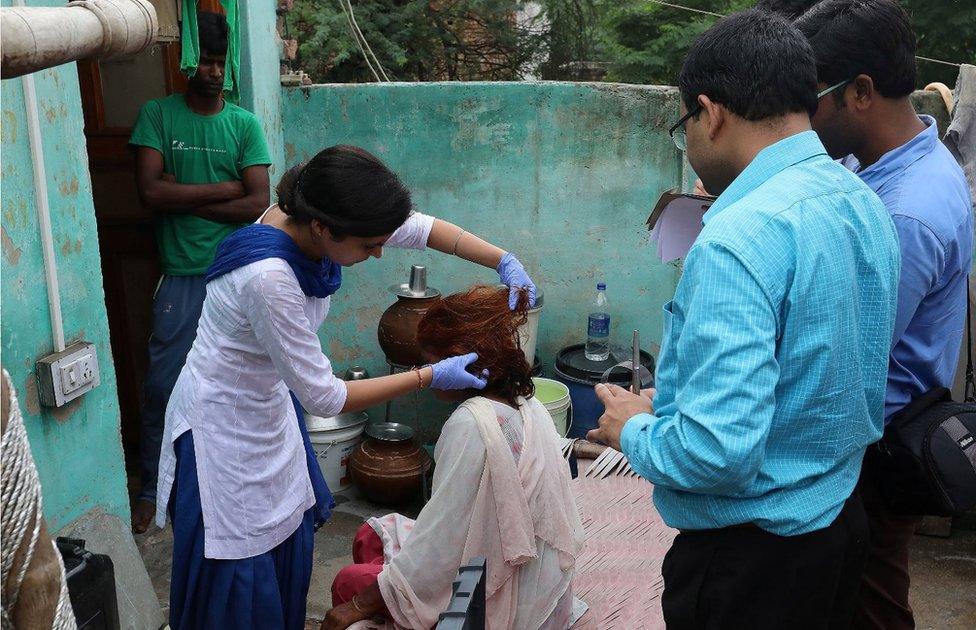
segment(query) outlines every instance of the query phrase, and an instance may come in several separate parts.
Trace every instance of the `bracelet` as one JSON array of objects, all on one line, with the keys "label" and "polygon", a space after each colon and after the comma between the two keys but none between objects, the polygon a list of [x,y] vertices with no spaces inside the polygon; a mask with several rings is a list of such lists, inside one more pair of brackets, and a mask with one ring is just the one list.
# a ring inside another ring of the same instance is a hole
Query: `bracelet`
[{"label": "bracelet", "polygon": [[464,229],[460,229],[457,237],[455,241],[452,253],[452,255],[456,256],[459,242],[465,231]]},{"label": "bracelet", "polygon": [[361,614],[368,614],[365,610],[361,608],[357,602],[357,600],[358,594],[353,596],[351,602],[356,611],[357,611]]},{"label": "bracelet", "polygon": [[417,374],[418,380],[418,385],[420,390],[424,390],[424,385],[422,376],[421,372],[421,368],[415,366],[410,369]]}]

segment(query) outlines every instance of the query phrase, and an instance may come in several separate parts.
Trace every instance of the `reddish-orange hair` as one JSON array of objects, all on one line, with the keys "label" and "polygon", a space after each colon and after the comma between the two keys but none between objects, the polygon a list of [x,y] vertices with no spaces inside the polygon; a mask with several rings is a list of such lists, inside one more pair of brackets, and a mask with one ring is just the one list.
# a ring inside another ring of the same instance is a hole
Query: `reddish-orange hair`
[{"label": "reddish-orange hair", "polygon": [[531,373],[531,367],[525,359],[517,329],[527,321],[528,295],[524,290],[519,297],[515,311],[509,310],[508,289],[489,286],[476,286],[466,291],[445,297],[428,310],[419,324],[417,338],[422,349],[438,359],[474,352],[478,353],[479,359],[469,368],[472,373],[480,373],[484,368],[489,370],[488,384],[483,392],[503,397],[510,405],[517,406],[517,397],[530,397],[535,393]]}]

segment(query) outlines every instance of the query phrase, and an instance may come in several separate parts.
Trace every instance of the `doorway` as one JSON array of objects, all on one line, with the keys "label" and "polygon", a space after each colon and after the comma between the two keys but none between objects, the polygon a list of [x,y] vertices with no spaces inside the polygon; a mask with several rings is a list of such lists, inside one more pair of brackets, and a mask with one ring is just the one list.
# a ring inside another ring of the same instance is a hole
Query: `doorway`
[{"label": "doorway", "polygon": [[113,359],[115,367],[121,416],[121,431],[130,496],[140,489],[139,462],[140,415],[142,389],[148,363],[148,344],[152,322],[152,299],[160,274],[151,212],[141,205],[135,184],[134,153],[128,149],[128,140],[140,108],[147,101],[185,90],[186,78],[179,70],[179,42],[158,45],[140,55],[97,61],[79,61],[78,65],[85,129]]},{"label": "doorway", "polygon": [[[150,0],[156,9],[160,27],[158,43],[141,54],[111,59],[78,61],[78,71],[107,312],[120,407],[122,440],[130,499],[141,489],[139,452],[142,392],[148,366],[148,344],[152,329],[152,304],[155,290],[161,278],[152,212],[142,206],[136,189],[134,153],[128,148],[128,141],[140,109],[147,101],[186,91],[187,78],[180,70],[181,51],[180,24],[187,2],[180,0]],[[196,10],[225,14],[220,0],[196,0]]]}]

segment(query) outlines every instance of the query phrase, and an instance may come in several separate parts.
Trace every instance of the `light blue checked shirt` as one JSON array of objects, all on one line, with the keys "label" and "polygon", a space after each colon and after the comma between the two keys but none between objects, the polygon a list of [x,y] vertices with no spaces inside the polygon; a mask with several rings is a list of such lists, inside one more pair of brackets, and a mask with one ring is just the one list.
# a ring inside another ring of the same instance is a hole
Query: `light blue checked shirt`
[{"label": "light blue checked shirt", "polygon": [[807,130],[762,150],[704,215],[702,231],[687,256],[674,299],[664,306],[664,331],[658,366],[655,414],[641,414],[627,421],[621,437],[622,449],[637,472],[655,485],[654,502],[666,524],[681,529],[704,529],[751,523],[778,535],[797,535],[826,527],[833,522],[856,484],[865,447],[881,436],[889,349],[896,309],[899,251],[891,216],[877,196],[851,172],[829,158],[815,133]]}]

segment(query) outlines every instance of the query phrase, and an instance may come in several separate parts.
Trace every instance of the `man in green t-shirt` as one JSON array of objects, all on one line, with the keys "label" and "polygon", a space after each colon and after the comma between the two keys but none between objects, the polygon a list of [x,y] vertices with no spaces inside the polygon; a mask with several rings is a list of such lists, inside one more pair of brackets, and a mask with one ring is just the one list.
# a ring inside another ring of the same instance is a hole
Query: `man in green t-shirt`
[{"label": "man in green t-shirt", "polygon": [[194,340],[205,295],[205,275],[219,243],[233,231],[256,220],[269,204],[270,192],[268,166],[271,161],[259,121],[253,114],[223,100],[224,66],[227,48],[228,27],[223,16],[212,13],[198,14],[200,49],[199,65],[188,83],[187,92],[148,102],[142,108],[129,141],[136,154],[136,182],[143,204],[155,212],[155,228],[163,275],[154,299],[153,330],[149,348],[149,365],[144,392],[140,446],[142,489],[132,508],[132,528],[137,534],[147,530],[155,512],[157,471],[167,402]]}]

